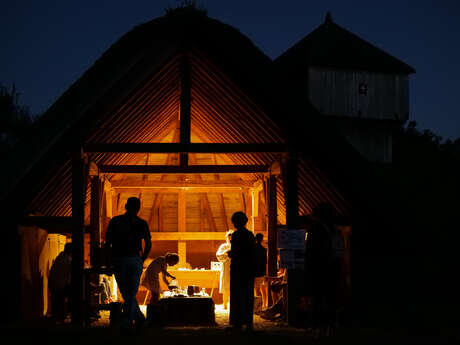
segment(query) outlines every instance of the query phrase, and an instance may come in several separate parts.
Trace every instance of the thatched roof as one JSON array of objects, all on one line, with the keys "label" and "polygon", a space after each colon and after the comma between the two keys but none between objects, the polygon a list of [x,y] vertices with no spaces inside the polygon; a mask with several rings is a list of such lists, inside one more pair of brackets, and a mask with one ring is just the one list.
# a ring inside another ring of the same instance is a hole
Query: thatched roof
[{"label": "thatched roof", "polygon": [[[61,96],[40,119],[34,137],[18,146],[9,159],[9,169],[3,171],[3,200],[16,212],[36,212],[47,215],[70,215],[71,187],[70,154],[83,142],[154,142],[164,135],[161,130],[174,125],[174,117],[179,108],[180,60],[182,52],[186,51],[192,64],[192,130],[208,135],[202,140],[210,142],[287,142],[301,154],[301,168],[299,174],[299,203],[301,215],[307,213],[318,203],[328,201],[342,214],[350,215],[352,205],[363,214],[376,207],[371,201],[374,197],[372,173],[368,164],[345,140],[328,127],[310,104],[296,94],[287,92],[287,88],[276,78],[271,60],[246,37],[230,26],[193,11],[189,12],[174,12],[137,27],[125,35],[97,60],[94,65]],[[138,164],[134,155],[119,156],[105,154],[92,157],[98,164]],[[231,157],[235,164],[254,164],[269,163],[277,158],[272,155],[253,155],[251,159],[242,154]],[[278,196],[280,205],[284,205],[284,196],[280,185]]]}]

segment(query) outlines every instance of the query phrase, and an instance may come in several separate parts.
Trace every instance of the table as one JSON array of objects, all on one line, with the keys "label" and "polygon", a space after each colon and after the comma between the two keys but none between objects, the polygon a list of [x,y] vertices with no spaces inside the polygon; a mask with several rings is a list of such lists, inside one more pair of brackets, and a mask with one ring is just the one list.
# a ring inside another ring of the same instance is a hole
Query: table
[{"label": "table", "polygon": [[[210,270],[188,269],[180,269],[176,270],[168,269],[168,273],[176,277],[179,286],[185,289],[190,285],[198,286],[201,288],[211,288],[211,297],[214,289],[219,288],[220,274],[220,270]],[[161,290],[168,290],[168,287],[164,283],[162,279],[160,279],[160,286]]]},{"label": "table", "polygon": [[159,300],[158,307],[159,319],[163,325],[177,326],[198,325],[214,325],[215,323],[214,303],[211,297],[194,296],[190,297],[164,297]]}]

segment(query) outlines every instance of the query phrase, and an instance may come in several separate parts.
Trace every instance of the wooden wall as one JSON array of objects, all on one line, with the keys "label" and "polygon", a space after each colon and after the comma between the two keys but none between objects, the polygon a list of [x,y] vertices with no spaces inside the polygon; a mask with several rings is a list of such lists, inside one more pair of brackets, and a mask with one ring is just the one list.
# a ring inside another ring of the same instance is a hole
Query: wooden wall
[{"label": "wooden wall", "polygon": [[392,152],[393,130],[394,124],[387,121],[358,120],[349,118],[330,117],[329,120],[335,127],[337,131],[345,137],[349,143],[365,157],[368,161],[390,163],[392,160]]},{"label": "wooden wall", "polygon": [[22,303],[21,307],[22,317],[27,320],[37,319],[48,313],[50,308],[48,285],[48,277],[51,266],[58,255],[64,248],[66,241],[66,236],[55,234],[50,234],[45,230],[34,227],[20,227],[22,257],[21,258],[21,299]]},{"label": "wooden wall", "polygon": [[[308,71],[308,96],[313,105],[324,115],[365,118],[367,119],[402,120],[404,121],[408,119],[409,106],[408,79],[408,75],[386,74],[363,71],[351,71],[331,69],[316,67],[310,67]],[[359,88],[361,83],[367,84],[367,95],[359,94]]]}]

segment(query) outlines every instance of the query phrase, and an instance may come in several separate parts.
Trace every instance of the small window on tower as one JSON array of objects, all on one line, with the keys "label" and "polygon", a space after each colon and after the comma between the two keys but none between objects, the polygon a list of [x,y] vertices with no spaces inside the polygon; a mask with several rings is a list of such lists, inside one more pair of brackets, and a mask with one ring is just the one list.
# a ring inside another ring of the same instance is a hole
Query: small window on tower
[{"label": "small window on tower", "polygon": [[367,83],[360,83],[359,86],[359,94],[366,95],[367,95],[367,92],[368,88]]}]

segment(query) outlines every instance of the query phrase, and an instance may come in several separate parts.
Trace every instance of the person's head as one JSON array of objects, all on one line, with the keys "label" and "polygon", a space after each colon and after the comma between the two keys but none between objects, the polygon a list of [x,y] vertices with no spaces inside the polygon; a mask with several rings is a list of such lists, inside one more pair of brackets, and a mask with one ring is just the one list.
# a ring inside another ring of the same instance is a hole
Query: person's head
[{"label": "person's head", "polygon": [[176,265],[179,261],[179,257],[178,254],[174,253],[167,253],[165,256],[165,258],[167,265],[172,266]]},{"label": "person's head", "polygon": [[139,198],[135,197],[129,197],[125,205],[126,212],[132,215],[137,215],[138,211],[139,213],[141,203]]},{"label": "person's head", "polygon": [[227,243],[230,243],[231,241],[233,231],[232,230],[228,230],[230,231],[227,231],[226,235],[225,235]]},{"label": "person's head", "polygon": [[235,228],[240,229],[245,227],[248,221],[248,219],[244,212],[240,211],[236,212],[232,215],[231,220],[235,227]]},{"label": "person's head", "polygon": [[262,233],[257,233],[255,236],[255,240],[257,244],[261,244],[263,240],[263,236],[264,237]]},{"label": "person's head", "polygon": [[69,255],[73,254],[72,253],[72,243],[70,242],[68,243],[66,243],[64,247],[64,253],[68,254]]},{"label": "person's head", "polygon": [[313,210],[313,216],[318,219],[326,223],[334,223],[336,216],[335,210],[330,204],[326,203],[320,203],[320,204],[316,206]]}]

